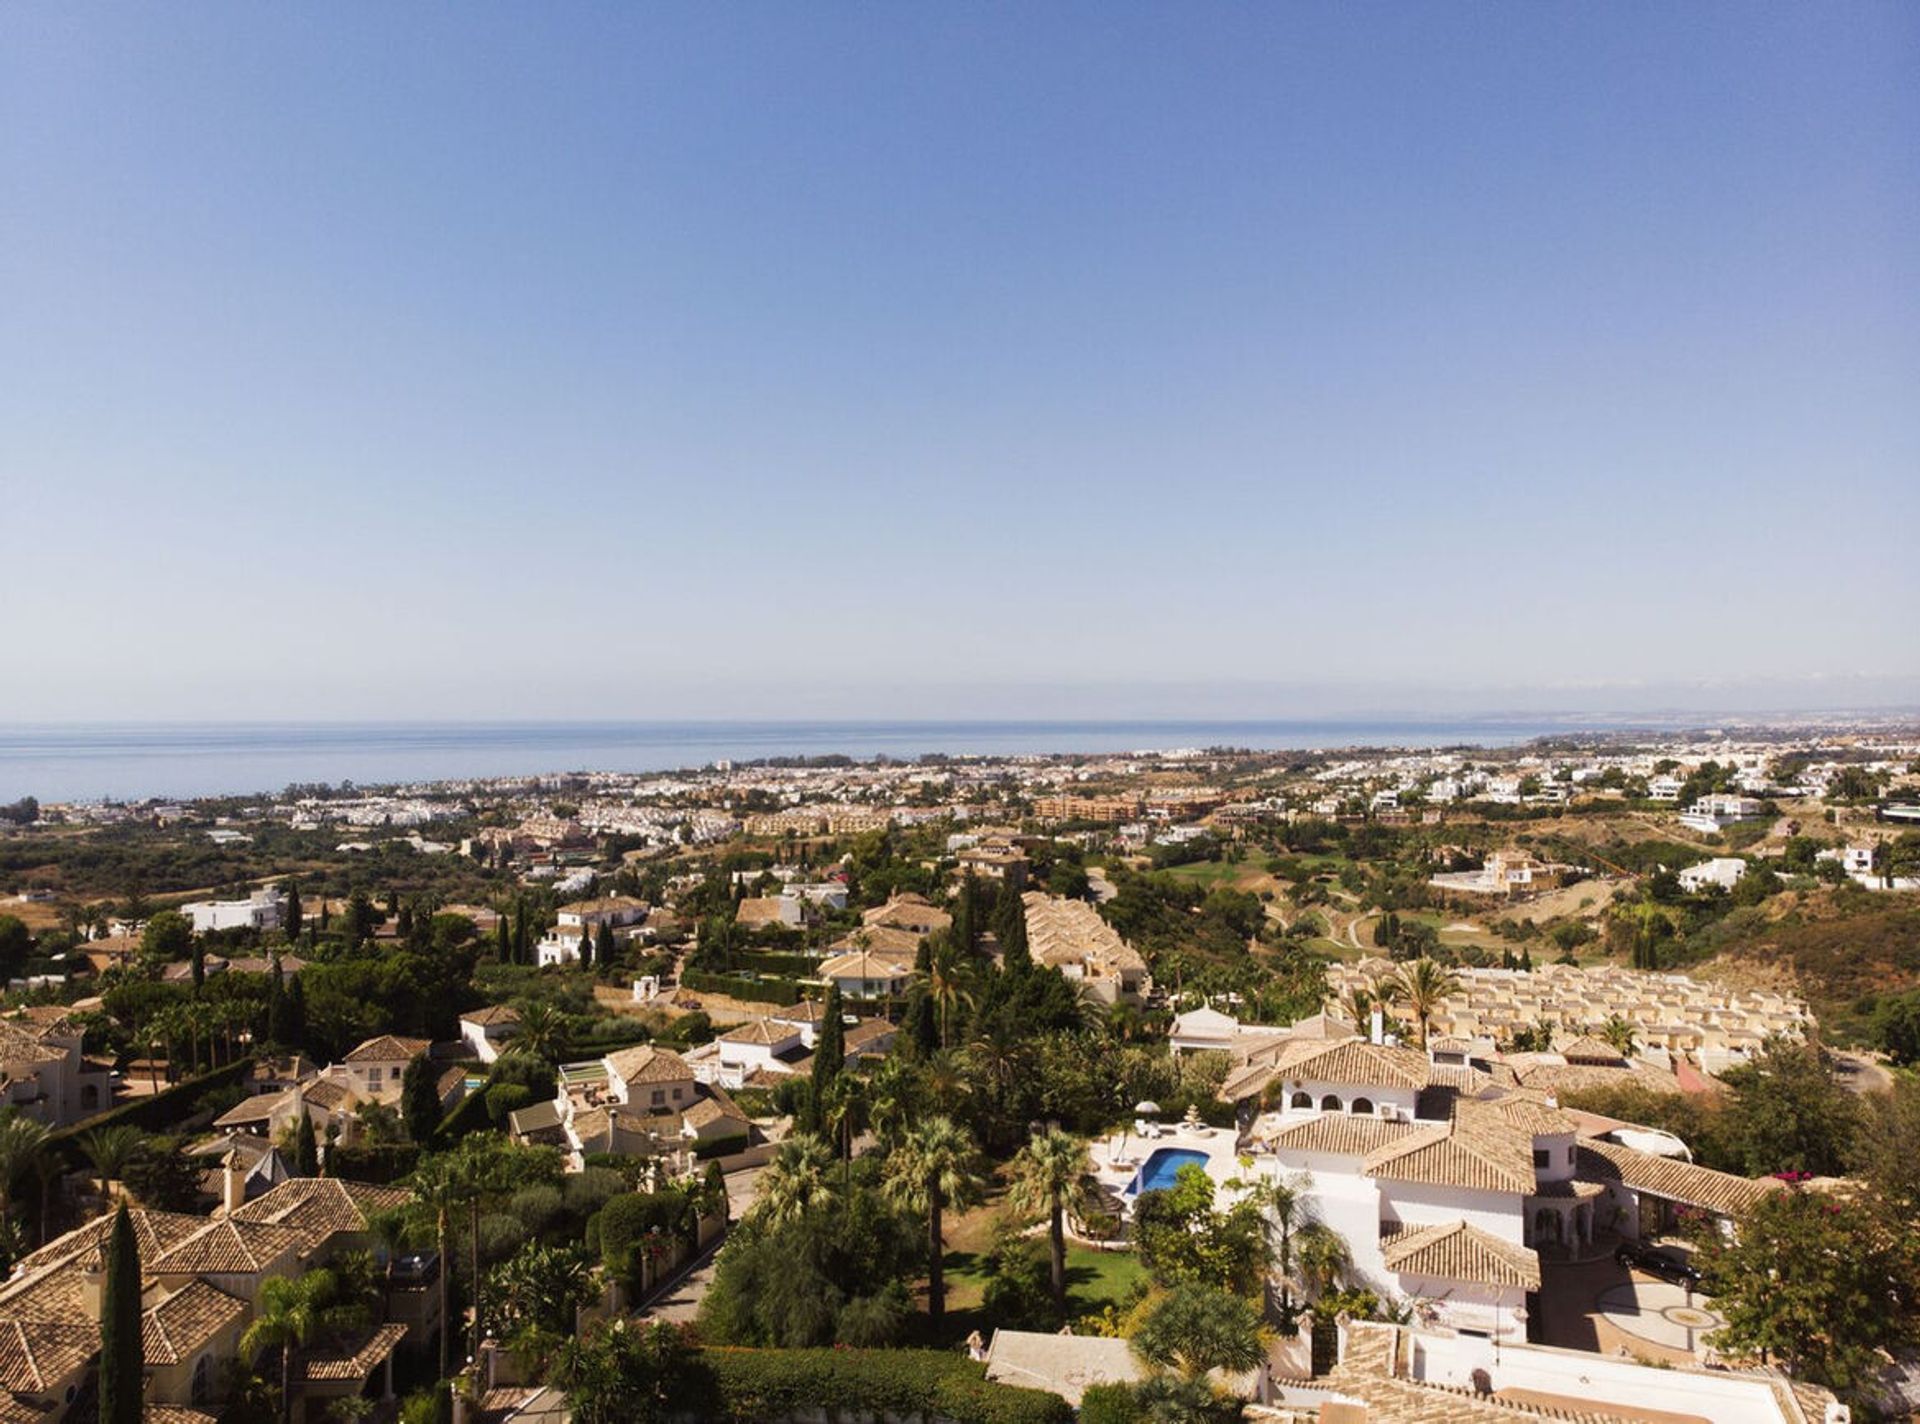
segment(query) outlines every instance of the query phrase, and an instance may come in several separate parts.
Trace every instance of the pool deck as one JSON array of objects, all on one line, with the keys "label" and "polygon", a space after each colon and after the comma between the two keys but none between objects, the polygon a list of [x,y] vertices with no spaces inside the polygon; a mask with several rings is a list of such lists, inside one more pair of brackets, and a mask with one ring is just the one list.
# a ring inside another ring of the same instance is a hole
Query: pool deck
[{"label": "pool deck", "polygon": [[1238,1191],[1226,1191],[1227,1184],[1246,1175],[1236,1148],[1236,1134],[1231,1130],[1175,1124],[1158,1127],[1158,1135],[1143,1136],[1130,1129],[1095,1141],[1091,1150],[1095,1180],[1131,1205],[1131,1198],[1124,1196],[1138,1171],[1155,1150],[1174,1149],[1205,1154],[1205,1170],[1215,1184],[1221,1206],[1238,1198]]}]

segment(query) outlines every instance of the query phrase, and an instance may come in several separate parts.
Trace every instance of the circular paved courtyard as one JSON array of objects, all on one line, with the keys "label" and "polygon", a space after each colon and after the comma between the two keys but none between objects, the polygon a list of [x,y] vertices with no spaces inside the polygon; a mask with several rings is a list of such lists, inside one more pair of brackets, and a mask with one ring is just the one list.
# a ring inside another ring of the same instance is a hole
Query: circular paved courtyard
[{"label": "circular paved courtyard", "polygon": [[1620,1331],[1654,1344],[1691,1353],[1697,1352],[1704,1337],[1724,1324],[1724,1318],[1712,1310],[1709,1302],[1679,1286],[1647,1279],[1638,1279],[1605,1289],[1596,1300],[1596,1311]]}]

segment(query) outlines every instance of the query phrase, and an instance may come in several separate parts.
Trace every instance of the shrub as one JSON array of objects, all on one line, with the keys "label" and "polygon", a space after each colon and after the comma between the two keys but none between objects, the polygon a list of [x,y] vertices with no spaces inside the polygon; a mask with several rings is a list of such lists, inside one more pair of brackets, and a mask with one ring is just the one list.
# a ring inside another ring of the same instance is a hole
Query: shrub
[{"label": "shrub", "polygon": [[1145,1417],[1139,1405],[1134,1387],[1124,1383],[1107,1383],[1088,1386],[1083,1392],[1079,1413],[1080,1424],[1139,1424]]},{"label": "shrub", "polygon": [[530,1232],[537,1236],[542,1235],[566,1213],[566,1203],[560,1188],[545,1184],[538,1184],[524,1188],[513,1194],[509,1205],[510,1213],[521,1220]]},{"label": "shrub", "polygon": [[485,1091],[486,1110],[489,1120],[496,1126],[504,1124],[511,1113],[531,1105],[534,1101],[533,1090],[520,1083],[500,1083],[490,1087]]},{"label": "shrub", "polygon": [[753,1350],[709,1349],[704,1357],[714,1372],[728,1418],[741,1424],[789,1415],[801,1410],[861,1411],[898,1416],[939,1415],[958,1424],[1070,1424],[1074,1413],[1063,1399],[1050,1393],[986,1381],[983,1367],[957,1354],[916,1350],[811,1349],[801,1350]]},{"label": "shrub", "polygon": [[611,1168],[588,1165],[581,1173],[568,1175],[563,1186],[566,1207],[569,1212],[583,1220],[594,1215],[610,1200],[628,1190],[627,1181],[622,1173]]}]

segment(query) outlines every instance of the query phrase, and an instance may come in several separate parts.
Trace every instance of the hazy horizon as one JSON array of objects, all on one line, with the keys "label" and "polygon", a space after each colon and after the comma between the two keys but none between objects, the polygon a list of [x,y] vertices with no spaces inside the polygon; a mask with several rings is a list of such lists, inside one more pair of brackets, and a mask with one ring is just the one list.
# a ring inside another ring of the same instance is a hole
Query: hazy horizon
[{"label": "hazy horizon", "polygon": [[0,301],[0,485],[9,528],[0,719],[1279,718],[1555,710],[1753,712],[1920,706],[1920,85],[1920,9],[1895,4],[1204,9],[1073,3],[1044,9],[289,7],[87,3],[0,11]]}]

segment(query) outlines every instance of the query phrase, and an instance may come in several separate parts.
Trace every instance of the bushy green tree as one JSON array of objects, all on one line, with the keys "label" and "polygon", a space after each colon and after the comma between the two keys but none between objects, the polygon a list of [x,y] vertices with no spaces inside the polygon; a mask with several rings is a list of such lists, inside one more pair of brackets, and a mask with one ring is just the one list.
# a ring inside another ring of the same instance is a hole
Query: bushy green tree
[{"label": "bushy green tree", "polygon": [[1716,1347],[1729,1354],[1753,1354],[1784,1365],[1793,1373],[1845,1392],[1857,1391],[1877,1369],[1877,1350],[1910,1347],[1916,1339],[1916,1302],[1920,1300],[1920,1249],[1909,1222],[1872,1204],[1799,1189],[1770,1194],[1741,1221],[1732,1240],[1716,1232],[1704,1234],[1697,1258],[1705,1277],[1703,1285],[1728,1323],[1711,1338]]}]

